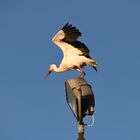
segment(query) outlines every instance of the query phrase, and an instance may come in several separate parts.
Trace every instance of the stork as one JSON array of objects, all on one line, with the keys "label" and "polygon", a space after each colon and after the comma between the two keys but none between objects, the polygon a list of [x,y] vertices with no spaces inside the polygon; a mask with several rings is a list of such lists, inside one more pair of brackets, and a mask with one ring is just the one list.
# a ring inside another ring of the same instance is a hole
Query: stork
[{"label": "stork", "polygon": [[54,64],[50,65],[48,72],[46,76],[47,79],[47,77],[52,71],[60,73],[61,72],[72,70],[76,70],[80,72],[80,76],[87,74],[84,71],[83,67],[86,66],[90,66],[94,68],[97,72],[97,64],[95,60],[91,58],[89,54],[89,50],[84,43],[81,42],[77,40],[80,35],[81,37],[81,32],[75,27],[68,23],[66,24],[65,24],[63,28],[60,30],[58,32],[52,39],[52,42],[56,44],[62,50],[63,54],[63,58],[59,67],[57,68],[58,67]]}]

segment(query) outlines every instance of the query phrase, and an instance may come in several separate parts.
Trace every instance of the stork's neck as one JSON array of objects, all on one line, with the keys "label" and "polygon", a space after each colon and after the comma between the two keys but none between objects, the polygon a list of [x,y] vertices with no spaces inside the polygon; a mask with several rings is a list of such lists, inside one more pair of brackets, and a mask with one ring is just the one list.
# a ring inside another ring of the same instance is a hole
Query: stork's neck
[{"label": "stork's neck", "polygon": [[58,72],[62,72],[63,70],[59,67],[58,69],[57,67],[54,63],[52,69],[54,70],[52,71]]}]

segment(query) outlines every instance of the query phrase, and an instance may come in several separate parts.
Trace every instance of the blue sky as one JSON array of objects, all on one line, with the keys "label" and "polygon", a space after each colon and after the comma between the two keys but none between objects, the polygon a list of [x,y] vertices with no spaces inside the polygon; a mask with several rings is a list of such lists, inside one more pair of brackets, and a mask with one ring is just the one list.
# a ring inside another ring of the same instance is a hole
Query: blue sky
[{"label": "blue sky", "polygon": [[91,56],[95,58],[99,65],[99,70],[97,73],[90,68],[85,68],[86,74],[85,79],[92,85],[96,100],[95,123],[94,128],[85,128],[85,138],[88,140],[97,140],[101,139],[110,140],[139,140],[140,138],[140,113],[139,109],[140,105],[140,45],[140,1],[136,0],[123,0],[73,1],[75,0],[67,1],[61,0],[57,1],[51,0],[23,0],[8,0],[0,1],[0,115],[0,140],[45,140],[52,139],[71,140],[77,138],[77,126],[75,118],[69,109],[65,99],[64,80],[75,77],[79,74],[74,71],[65,72],[60,74],[52,73],[47,81],[44,77],[50,64],[55,63],[58,67],[63,56],[61,50],[52,43],[51,39],[60,28],[67,22],[69,22],[76,26],[83,34],[79,40],[83,41],[89,47]]}]

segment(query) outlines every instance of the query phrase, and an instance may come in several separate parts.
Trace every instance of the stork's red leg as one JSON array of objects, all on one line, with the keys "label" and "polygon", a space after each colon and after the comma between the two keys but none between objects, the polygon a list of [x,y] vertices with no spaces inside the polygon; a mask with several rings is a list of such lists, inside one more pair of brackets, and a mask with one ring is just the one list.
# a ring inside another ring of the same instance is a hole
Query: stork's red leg
[{"label": "stork's red leg", "polygon": [[87,75],[86,74],[82,68],[81,68],[76,69],[80,72],[80,77],[83,76]]}]

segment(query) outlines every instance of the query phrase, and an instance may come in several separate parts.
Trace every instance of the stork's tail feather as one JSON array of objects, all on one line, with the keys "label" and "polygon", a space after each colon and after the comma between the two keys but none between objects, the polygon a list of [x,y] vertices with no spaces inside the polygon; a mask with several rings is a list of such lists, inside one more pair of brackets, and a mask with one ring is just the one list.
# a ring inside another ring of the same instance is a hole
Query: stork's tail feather
[{"label": "stork's tail feather", "polygon": [[94,68],[97,73],[97,69],[98,65],[95,60],[90,60],[89,64],[88,65]]},{"label": "stork's tail feather", "polygon": [[97,72],[98,71],[97,67],[93,66],[94,70]]},{"label": "stork's tail feather", "polygon": [[95,62],[92,67],[94,68],[97,73],[97,66],[98,66],[96,62]]}]

